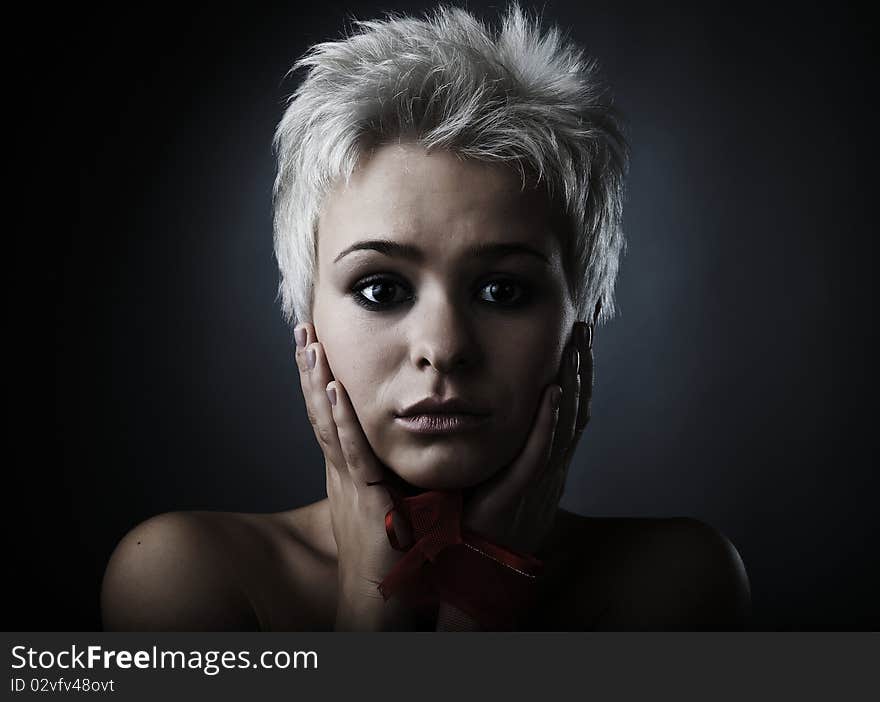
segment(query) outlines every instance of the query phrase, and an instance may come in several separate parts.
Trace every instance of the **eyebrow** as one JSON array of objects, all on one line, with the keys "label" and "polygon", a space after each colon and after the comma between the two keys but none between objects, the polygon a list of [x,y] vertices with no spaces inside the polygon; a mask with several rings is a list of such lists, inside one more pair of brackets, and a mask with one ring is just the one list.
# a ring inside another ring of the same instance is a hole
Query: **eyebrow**
[{"label": "eyebrow", "polygon": [[[425,253],[416,246],[384,239],[375,239],[360,241],[348,247],[336,256],[334,263],[338,262],[345,256],[355,251],[366,250],[373,250],[390,257],[404,258],[418,263],[424,261],[426,257]],[[483,243],[470,248],[465,253],[465,257],[490,258],[496,259],[512,255],[526,255],[538,258],[548,266],[552,265],[547,256],[538,250],[526,244],[510,243]]]}]

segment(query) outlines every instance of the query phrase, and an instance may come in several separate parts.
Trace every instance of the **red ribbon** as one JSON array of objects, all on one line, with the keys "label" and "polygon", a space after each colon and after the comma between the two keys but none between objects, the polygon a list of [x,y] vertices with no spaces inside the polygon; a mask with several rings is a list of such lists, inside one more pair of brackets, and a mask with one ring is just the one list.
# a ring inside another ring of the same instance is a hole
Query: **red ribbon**
[{"label": "red ribbon", "polygon": [[[392,547],[405,553],[377,587],[385,599],[396,596],[415,608],[423,608],[444,602],[454,606],[478,622],[483,629],[496,630],[514,628],[517,613],[528,605],[533,595],[535,580],[542,570],[542,563],[535,558],[506,549],[462,528],[462,494],[457,491],[430,491],[411,497],[401,497],[388,482],[378,481],[388,488],[395,506],[385,515],[385,529]],[[412,546],[404,547],[399,543],[394,527],[394,512],[409,524],[413,539]]]}]

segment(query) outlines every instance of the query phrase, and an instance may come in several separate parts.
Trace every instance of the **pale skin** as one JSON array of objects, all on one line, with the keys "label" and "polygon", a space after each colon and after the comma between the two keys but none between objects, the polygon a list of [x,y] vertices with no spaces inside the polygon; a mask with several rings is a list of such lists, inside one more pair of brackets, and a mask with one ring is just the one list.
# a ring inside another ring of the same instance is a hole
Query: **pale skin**
[{"label": "pale skin", "polygon": [[[546,565],[537,606],[526,618],[526,627],[542,629],[738,629],[749,609],[748,582],[736,549],[713,528],[691,519],[592,519],[572,514],[558,507],[572,458],[591,415],[594,320],[577,320],[565,276],[562,240],[551,228],[547,202],[540,190],[521,189],[518,173],[500,166],[466,161],[448,152],[427,153],[409,143],[380,147],[361,163],[348,184],[340,184],[328,197],[320,217],[311,320],[298,324],[296,358],[306,410],[323,454],[328,498],[312,505],[274,514],[176,512],[160,515],[134,528],[119,544],[107,568],[101,595],[106,629],[167,629],[374,630],[415,628],[414,615],[393,598],[385,602],[376,587],[401,554],[390,546],[383,521],[393,504],[385,487],[368,484],[393,473],[417,488],[464,491],[464,527],[500,545],[541,558]],[[396,419],[401,409],[427,397],[466,399],[489,417],[479,430],[440,436],[413,434]],[[443,604],[431,629],[474,629],[477,623]],[[397,521],[401,541],[406,541],[405,525]]]}]

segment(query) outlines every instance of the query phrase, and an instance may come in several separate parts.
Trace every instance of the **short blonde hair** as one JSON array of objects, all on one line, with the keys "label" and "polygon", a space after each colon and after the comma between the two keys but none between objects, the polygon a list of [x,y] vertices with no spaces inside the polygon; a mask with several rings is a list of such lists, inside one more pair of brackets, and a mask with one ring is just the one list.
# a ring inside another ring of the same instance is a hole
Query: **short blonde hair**
[{"label": "short blonde hair", "polygon": [[342,40],[316,44],[290,70],[306,68],[308,73],[290,98],[273,140],[278,166],[273,191],[275,253],[281,274],[279,293],[285,318],[291,324],[310,320],[317,249],[317,220],[323,200],[338,181],[348,180],[362,155],[370,148],[407,138],[427,149],[447,149],[474,160],[507,164],[521,173],[524,188],[529,173],[542,183],[566,225],[569,282],[579,319],[587,320],[600,299],[603,319],[614,315],[614,287],[624,242],[621,224],[628,150],[619,116],[598,73],[597,63],[554,28],[542,33],[539,18],[529,18],[517,4],[511,4],[496,31],[463,9],[442,4],[422,19],[390,14],[384,20],[354,21],[357,31]]}]

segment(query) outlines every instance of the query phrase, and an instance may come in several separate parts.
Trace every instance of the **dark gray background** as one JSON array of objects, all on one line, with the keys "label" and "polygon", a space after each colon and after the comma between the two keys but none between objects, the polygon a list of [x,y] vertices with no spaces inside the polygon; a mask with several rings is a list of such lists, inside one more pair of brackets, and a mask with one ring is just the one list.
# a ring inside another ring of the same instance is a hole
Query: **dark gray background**
[{"label": "dark gray background", "polygon": [[[618,286],[620,316],[596,334],[597,382],[593,422],[580,447],[562,506],[592,516],[693,516],[721,529],[737,545],[751,577],[756,629],[877,629],[876,476],[871,461],[874,374],[868,358],[873,329],[872,146],[876,117],[869,103],[868,21],[843,4],[671,6],[655,2],[544,2],[545,15],[598,56],[628,122],[633,156],[625,220],[629,243]],[[30,259],[11,272],[26,275],[25,301],[38,305],[22,335],[23,362],[10,367],[19,410],[13,425],[14,474],[25,484],[6,493],[6,514],[13,520],[13,599],[7,629],[99,629],[98,593],[103,568],[117,540],[138,521],[167,510],[278,511],[306,504],[324,496],[319,455],[302,407],[290,336],[280,317],[271,240],[271,136],[294,83],[283,74],[311,43],[338,36],[347,14],[369,19],[385,9],[418,10],[422,3],[322,3],[305,10],[248,4],[232,11],[127,7],[124,15],[92,10],[40,18],[38,50],[26,54],[29,105],[36,108],[39,135],[15,145],[33,153],[28,190]]]}]

